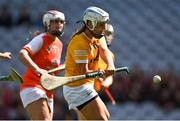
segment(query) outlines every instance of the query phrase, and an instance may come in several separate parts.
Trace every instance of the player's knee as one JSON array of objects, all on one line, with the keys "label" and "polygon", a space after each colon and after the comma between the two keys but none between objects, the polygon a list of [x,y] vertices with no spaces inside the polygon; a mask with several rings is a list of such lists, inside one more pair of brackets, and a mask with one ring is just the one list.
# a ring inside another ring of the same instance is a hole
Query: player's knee
[{"label": "player's knee", "polygon": [[100,118],[98,119],[106,121],[108,120],[110,115],[108,115],[105,113],[101,113],[100,116]]},{"label": "player's knee", "polygon": [[108,120],[110,118],[110,114],[108,110],[106,108],[104,111],[104,114]]},{"label": "player's knee", "polygon": [[109,118],[110,120],[110,113],[108,111],[106,115],[108,120]]},{"label": "player's knee", "polygon": [[51,115],[45,114],[41,114],[40,118],[41,117],[40,119],[43,120],[47,121],[51,121],[52,119]]}]

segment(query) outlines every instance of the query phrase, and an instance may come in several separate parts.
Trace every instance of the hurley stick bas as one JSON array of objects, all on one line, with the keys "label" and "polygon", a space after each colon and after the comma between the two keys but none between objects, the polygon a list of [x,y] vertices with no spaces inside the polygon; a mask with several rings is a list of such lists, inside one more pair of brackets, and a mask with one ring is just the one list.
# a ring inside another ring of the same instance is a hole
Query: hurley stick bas
[{"label": "hurley stick bas", "polygon": [[9,75],[5,76],[0,76],[0,81],[18,81],[20,83],[24,82],[23,81],[20,75],[19,73],[18,75],[18,73],[15,69],[11,67],[10,69],[11,71]]},{"label": "hurley stick bas", "polygon": [[116,72],[124,72],[129,73],[129,71],[128,67],[120,67],[122,68],[117,68],[114,70],[105,71],[107,72],[104,74],[100,71],[96,72],[92,72],[87,74],[74,76],[67,77],[63,77],[53,76],[49,74],[45,73],[41,75],[40,80],[41,84],[45,89],[50,90],[54,89],[68,83],[72,82],[77,81],[88,78],[94,78],[104,76],[108,76],[114,74]]},{"label": "hurley stick bas", "polygon": [[[0,76],[0,81],[18,81],[19,83],[23,83],[22,77],[20,75],[15,69],[11,67],[10,69],[11,71],[9,75],[5,76]],[[65,64],[63,64],[53,69],[49,70],[48,69],[48,73],[52,73],[58,71],[66,69],[65,68]]]}]

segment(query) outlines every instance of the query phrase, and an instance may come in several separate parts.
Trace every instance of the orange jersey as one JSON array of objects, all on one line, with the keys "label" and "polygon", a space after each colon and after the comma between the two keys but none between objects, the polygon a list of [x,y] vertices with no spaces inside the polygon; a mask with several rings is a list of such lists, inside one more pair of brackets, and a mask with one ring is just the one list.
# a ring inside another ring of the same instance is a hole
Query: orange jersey
[{"label": "orange jersey", "polygon": [[[62,50],[63,45],[61,41],[59,39],[55,40],[52,40],[52,39],[48,33],[42,33],[36,37],[29,43],[22,48],[26,50],[27,50],[31,58],[34,62],[35,63],[41,68],[47,70],[54,68],[60,65],[60,62]],[[45,90],[41,85],[39,80],[39,76],[32,70],[29,68],[27,68],[26,71],[23,76],[23,82],[20,87],[20,91],[21,90],[27,87],[36,87],[41,89],[45,91],[48,97],[53,97],[53,94],[49,91]]]},{"label": "orange jersey", "polygon": [[[77,64],[80,63],[87,63],[88,65],[89,70],[96,70],[97,63],[96,62],[98,61],[99,57],[98,39],[95,39],[89,40],[85,34],[84,33],[80,33],[82,34],[76,35],[71,39],[71,40],[68,46],[66,54],[66,58],[65,65],[66,63],[65,72],[65,76],[73,76],[80,75],[80,73],[79,68]],[[94,81],[94,79],[83,79],[85,80],[75,81],[77,82],[68,83],[67,86],[71,86],[73,87],[75,86],[79,86],[86,83],[93,83]]]}]

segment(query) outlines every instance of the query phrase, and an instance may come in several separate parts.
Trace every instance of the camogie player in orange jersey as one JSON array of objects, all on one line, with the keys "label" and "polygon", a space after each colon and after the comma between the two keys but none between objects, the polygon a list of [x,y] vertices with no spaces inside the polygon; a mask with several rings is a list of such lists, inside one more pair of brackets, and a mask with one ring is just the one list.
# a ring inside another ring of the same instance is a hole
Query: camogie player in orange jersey
[{"label": "camogie player in orange jersey", "polygon": [[30,117],[31,120],[52,120],[53,116],[53,95],[52,91],[48,91],[43,88],[40,83],[40,79],[39,76],[43,73],[47,73],[47,70],[54,68],[59,66],[60,64],[61,57],[63,44],[59,38],[62,34],[64,29],[65,21],[65,17],[63,13],[59,11],[55,10],[50,10],[45,13],[43,17],[43,23],[45,28],[45,32],[42,33],[33,38],[32,40],[21,49],[19,53],[19,57],[22,63],[26,66],[26,70],[23,76],[23,82],[20,86],[20,96],[24,107],[28,113]]},{"label": "camogie player in orange jersey", "polygon": [[[100,71],[97,69],[97,65],[99,60],[99,56],[102,56],[101,57],[107,65],[107,69],[109,70],[113,70],[115,69],[112,56],[107,46],[105,39],[101,39],[104,35],[104,33],[106,29],[107,22],[109,21],[109,14],[103,10],[97,7],[91,6],[86,9],[83,16],[83,21],[84,25],[78,32],[74,34],[69,43],[68,46],[66,54],[65,65],[66,63],[65,71],[65,75],[66,77],[70,76],[74,76],[84,74],[95,71]],[[69,109],[73,109],[77,112],[79,120],[107,120],[111,116],[110,115],[105,105],[98,95],[94,88],[94,79],[85,79],[78,81],[70,83],[69,83],[63,86],[63,93],[65,98],[68,103],[69,107]]]}]

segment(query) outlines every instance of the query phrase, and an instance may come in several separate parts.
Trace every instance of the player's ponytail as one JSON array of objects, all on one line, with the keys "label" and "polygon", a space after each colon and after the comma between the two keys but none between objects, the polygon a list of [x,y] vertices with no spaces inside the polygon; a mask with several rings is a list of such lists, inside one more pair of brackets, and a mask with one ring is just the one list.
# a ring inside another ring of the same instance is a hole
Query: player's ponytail
[{"label": "player's ponytail", "polygon": [[72,38],[76,35],[78,35],[85,31],[86,27],[84,21],[80,20],[82,21],[78,21],[75,23],[81,23],[79,22],[83,23],[83,25],[80,29],[76,29],[74,33],[71,38]]}]

